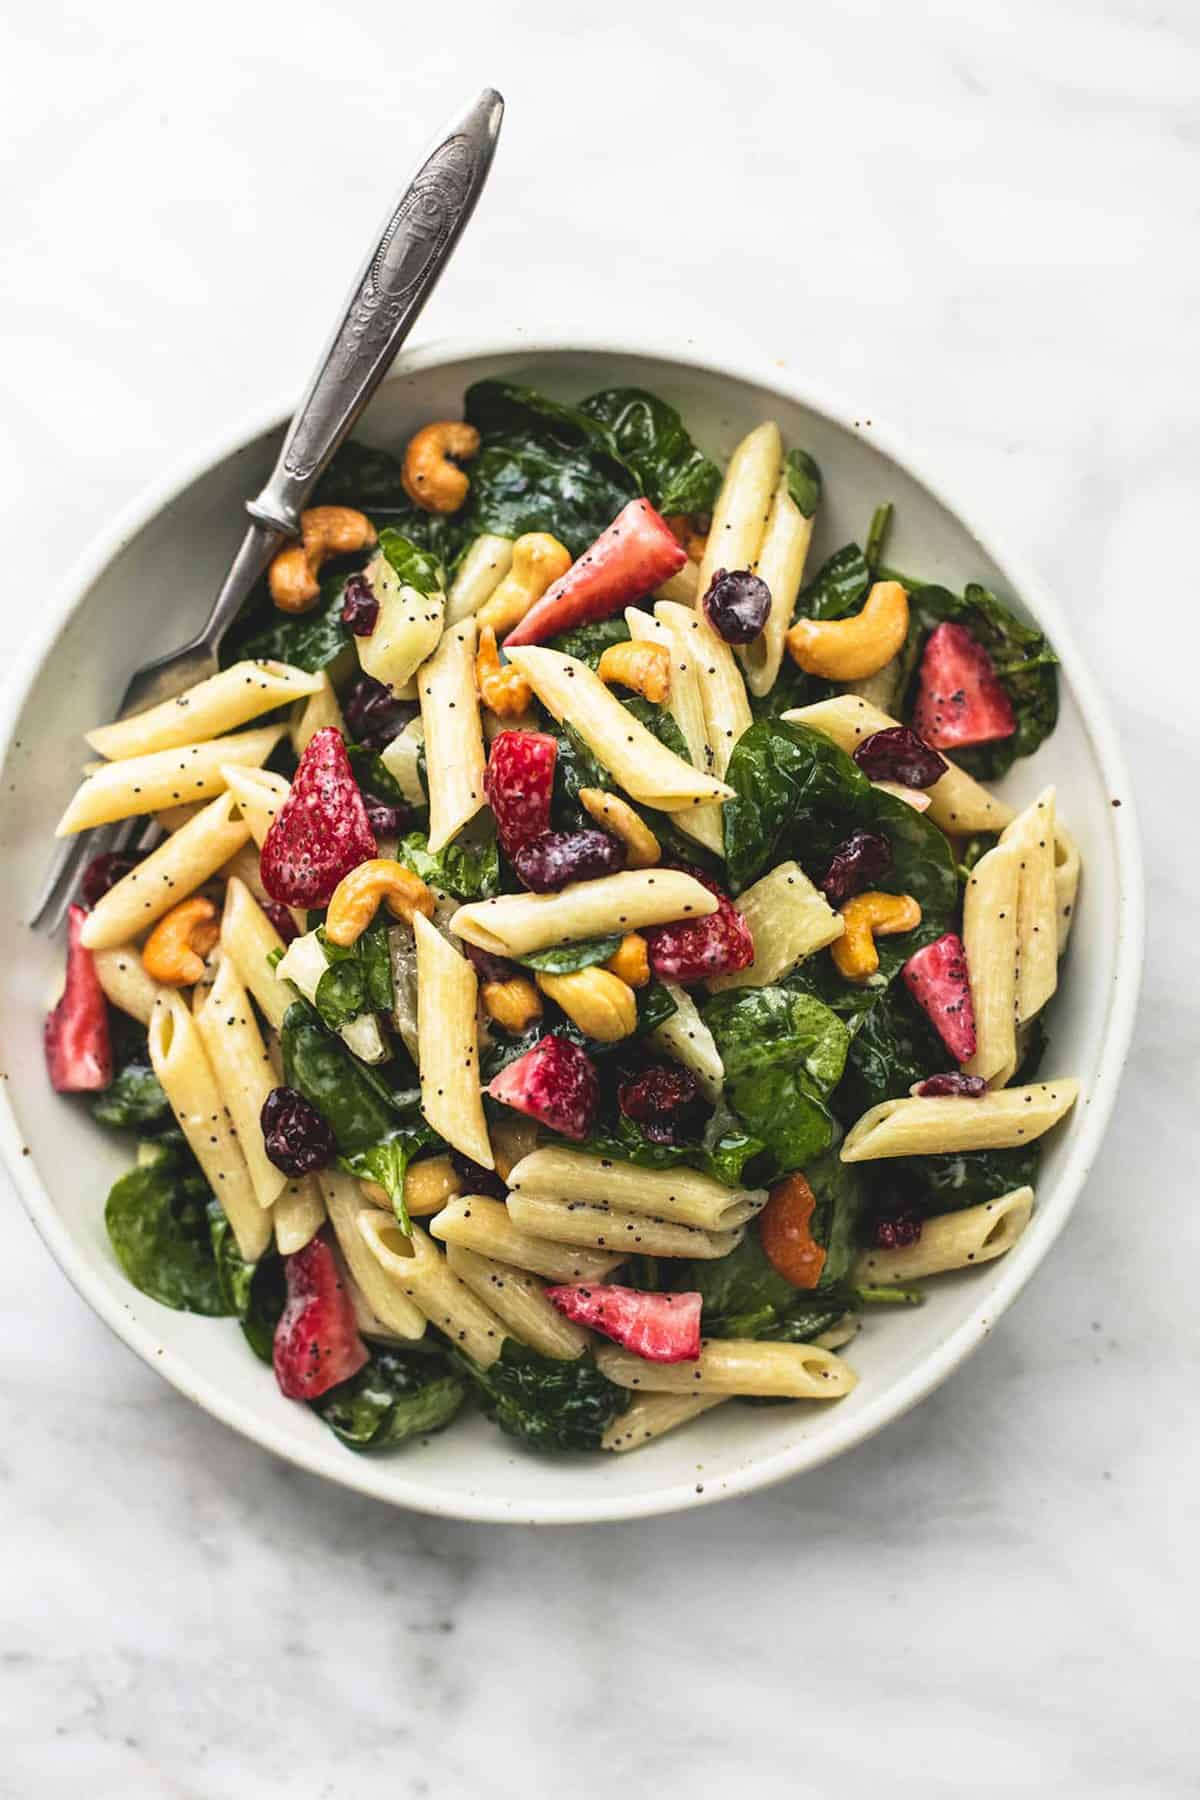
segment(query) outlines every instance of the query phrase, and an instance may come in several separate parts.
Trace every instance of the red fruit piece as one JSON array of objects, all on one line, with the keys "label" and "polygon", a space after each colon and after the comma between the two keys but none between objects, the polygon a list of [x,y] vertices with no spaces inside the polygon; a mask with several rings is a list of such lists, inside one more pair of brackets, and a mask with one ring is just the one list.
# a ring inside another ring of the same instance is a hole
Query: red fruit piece
[{"label": "red fruit piece", "polygon": [[910,993],[928,1016],[951,1055],[960,1063],[969,1059],[976,1051],[976,1032],[965,947],[958,934],[948,933],[916,953],[903,965],[902,975]]},{"label": "red fruit piece", "polygon": [[617,1095],[620,1112],[640,1126],[644,1136],[653,1142],[672,1143],[682,1136],[692,1135],[701,1122],[699,1085],[691,1072],[676,1065],[651,1065],[618,1086]]},{"label": "red fruit piece", "polygon": [[290,943],[300,934],[294,918],[289,908],[276,901],[268,901],[263,910],[285,944]]},{"label": "red fruit piece", "polygon": [[719,910],[701,919],[683,921],[644,929],[651,969],[657,977],[686,985],[743,969],[754,961],[754,942],[748,923],[729,898],[714,882],[693,867],[685,870],[707,888],[719,901]]},{"label": "red fruit piece", "polygon": [[558,1133],[579,1141],[589,1136],[598,1103],[599,1087],[595,1066],[585,1051],[569,1039],[552,1033],[504,1068],[491,1082],[486,1092],[493,1098],[537,1120]]},{"label": "red fruit piece", "polygon": [[962,1074],[957,1072],[947,1072],[933,1075],[916,1085],[912,1092],[918,1097],[944,1097],[955,1096],[980,1098],[988,1092],[986,1080],[979,1076]]},{"label": "red fruit piece", "polygon": [[587,551],[554,583],[505,639],[505,648],[539,643],[566,630],[608,617],[654,590],[687,563],[687,555],[659,513],[643,497],[629,502]]},{"label": "red fruit piece", "polygon": [[961,624],[946,622],[938,625],[927,640],[921,661],[913,727],[924,743],[940,750],[1005,739],[1016,731],[1016,721],[1011,699],[995,673],[989,654],[971,633]]},{"label": "red fruit piece", "polygon": [[369,1358],[358,1332],[352,1302],[329,1244],[322,1237],[315,1237],[300,1251],[284,1259],[288,1298],[274,1335],[273,1362],[279,1388],[287,1398],[312,1400],[357,1373]]},{"label": "red fruit piece", "polygon": [[547,733],[502,730],[493,741],[485,777],[485,792],[494,817],[501,847],[510,861],[521,847],[548,831],[557,748],[556,740]]},{"label": "red fruit piece", "polygon": [[376,856],[376,841],[338,729],[326,726],[315,733],[301,758],[288,796],[272,823],[261,850],[261,875],[269,897],[289,906],[316,908],[326,905],[342,877],[360,863]]},{"label": "red fruit piece", "polygon": [[83,906],[73,903],[68,912],[67,962],[66,983],[61,999],[44,1023],[43,1041],[46,1064],[53,1087],[58,1092],[100,1091],[109,1085],[114,1073],[107,1007],[91,953],[81,942],[80,933],[88,912]]},{"label": "red fruit piece", "polygon": [[599,829],[587,828],[573,832],[546,832],[521,846],[512,856],[515,870],[522,882],[534,892],[556,892],[572,882],[594,879],[623,870],[626,859],[625,846],[616,838]]},{"label": "red fruit piece", "polygon": [[664,1364],[695,1360],[700,1356],[702,1295],[698,1292],[663,1293],[642,1291],[620,1286],[570,1284],[546,1287],[545,1294],[567,1318],[598,1331],[647,1360]]}]

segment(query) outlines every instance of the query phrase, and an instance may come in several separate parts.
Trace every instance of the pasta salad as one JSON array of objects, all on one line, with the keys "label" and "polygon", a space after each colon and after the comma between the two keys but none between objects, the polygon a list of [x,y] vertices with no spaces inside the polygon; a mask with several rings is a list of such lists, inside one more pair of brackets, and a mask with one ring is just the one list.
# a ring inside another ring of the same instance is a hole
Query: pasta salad
[{"label": "pasta salad", "polygon": [[1017,812],[989,786],[1054,730],[1057,662],[1045,637],[980,585],[955,593],[888,565],[889,505],[880,506],[863,537],[811,565],[822,478],[814,458],[764,421],[717,467],[663,400],[634,388],[605,391],[571,406],[502,381],[469,389],[462,420],[427,422],[397,454],[348,442],[226,643],[222,672],[172,700],[87,734],[94,754],[58,834],[132,817],[144,822],[136,854],[95,859],[69,916],[66,987],[44,1030],[50,1080],[131,1141],[131,1165],[106,1199],[107,1236],[127,1278],[162,1305],[234,1319],[287,1398],[310,1405],[351,1450],[387,1449],[447,1427],[470,1400],[532,1450],[628,1452],[726,1401],[832,1403],[854,1389],[852,1341],[866,1317],[922,1304],[924,1282],[1002,1256],[1031,1220],[1042,1140],[1077,1100],[1075,1080],[1043,1074],[1045,1024],[1075,906],[1080,859],[1049,788]]}]

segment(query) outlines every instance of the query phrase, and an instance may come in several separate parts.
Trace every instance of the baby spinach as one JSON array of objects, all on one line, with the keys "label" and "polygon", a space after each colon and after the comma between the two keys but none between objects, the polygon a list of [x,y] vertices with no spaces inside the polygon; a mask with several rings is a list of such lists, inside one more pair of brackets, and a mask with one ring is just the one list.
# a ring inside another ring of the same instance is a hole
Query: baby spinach
[{"label": "baby spinach", "polygon": [[864,1203],[864,1182],[859,1166],[841,1162],[838,1146],[834,1144],[805,1167],[804,1173],[817,1201],[809,1226],[814,1240],[827,1250],[816,1292],[822,1292],[835,1288],[848,1277],[856,1255],[858,1226]]},{"label": "baby spinach", "polygon": [[873,1003],[858,1010],[849,1048],[844,1076],[833,1098],[834,1111],[847,1126],[874,1105],[907,1095],[914,1083],[955,1066],[923,1012],[915,1005],[903,984],[896,982],[872,999]]},{"label": "baby spinach", "polygon": [[789,495],[805,518],[811,519],[815,513],[822,492],[822,478],[820,469],[814,458],[803,449],[794,449],[788,453],[785,459],[785,471]]},{"label": "baby spinach", "polygon": [[894,512],[893,502],[885,502],[875,509],[870,524],[864,554],[865,561],[872,575],[878,570],[882,562],[885,543],[890,530]]},{"label": "baby spinach", "polygon": [[352,506],[373,517],[375,508],[393,509],[406,503],[399,458],[390,452],[355,440],[348,440],[338,449],[318,485],[312,504]]},{"label": "baby spinach", "polygon": [[394,996],[386,921],[377,921],[350,947],[336,946],[329,941],[323,926],[317,934],[329,964],[317,985],[312,1001],[324,1024],[335,1031],[365,1013],[388,1013],[392,1010]]},{"label": "baby spinach", "polygon": [[617,952],[622,940],[622,934],[618,934],[544,949],[515,959],[526,967],[546,974],[567,974],[606,962]]},{"label": "baby spinach", "polygon": [[111,1084],[92,1098],[90,1105],[92,1116],[100,1123],[114,1129],[133,1129],[146,1137],[172,1124],[170,1104],[152,1068],[145,1029],[124,1015],[114,1013],[112,1029],[114,1074]]},{"label": "baby spinach", "polygon": [[235,624],[222,645],[221,658],[223,665],[242,659],[276,659],[313,674],[329,666],[352,644],[351,634],[340,619],[347,576],[343,571],[323,579],[319,598],[312,608],[303,614],[286,614],[275,609],[268,601],[247,611]]},{"label": "baby spinach", "polygon": [[820,568],[813,580],[802,589],[797,601],[793,618],[830,619],[841,618],[853,610],[865,596],[871,583],[871,567],[865,554],[858,544],[850,543],[831,555]]},{"label": "baby spinach", "polygon": [[338,1438],[353,1451],[362,1452],[396,1448],[414,1437],[429,1435],[446,1427],[457,1414],[466,1396],[466,1384],[444,1355],[427,1350],[378,1344],[372,1347],[369,1361],[358,1373],[311,1404]]},{"label": "baby spinach", "polygon": [[662,1169],[680,1166],[691,1167],[720,1181],[733,1189],[748,1186],[747,1167],[764,1152],[764,1144],[745,1130],[727,1110],[721,1118],[714,1115],[715,1131],[706,1131],[702,1141],[664,1144],[647,1139],[636,1123],[619,1113],[610,1125],[600,1125],[577,1148],[585,1154],[631,1162],[640,1167]]},{"label": "baby spinach", "polygon": [[548,647],[582,661],[595,671],[605,650],[615,644],[628,641],[630,634],[622,614],[611,618],[572,628],[548,640]]},{"label": "baby spinach", "polygon": [[228,1298],[214,1254],[209,1221],[210,1188],[196,1164],[163,1150],[153,1160],[136,1166],[114,1184],[106,1202],[105,1221],[111,1246],[127,1278],[143,1293],[172,1309],[210,1316],[224,1316],[235,1310]]},{"label": "baby spinach", "polygon": [[721,484],[720,469],[695,446],[677,411],[655,395],[637,388],[619,388],[600,392],[582,401],[579,411],[607,426],[617,453],[635,476],[639,489],[661,513],[689,514],[710,512]]},{"label": "baby spinach", "polygon": [[240,1319],[240,1326],[246,1342],[257,1357],[269,1365],[273,1359],[273,1346],[275,1330],[286,1303],[286,1281],[283,1258],[271,1250],[254,1265],[245,1306]]},{"label": "baby spinach", "polygon": [[498,847],[494,836],[477,843],[453,841],[436,854],[429,853],[427,834],[420,832],[410,832],[401,839],[397,853],[398,860],[429,884],[465,901],[491,898],[500,890],[500,872]]},{"label": "baby spinach", "polygon": [[606,1427],[628,1407],[632,1395],[606,1379],[589,1353],[573,1360],[551,1359],[506,1337],[498,1360],[485,1370],[458,1352],[455,1356],[479,1388],[484,1410],[503,1430],[537,1452],[598,1450]]},{"label": "baby spinach", "polygon": [[387,562],[403,583],[425,596],[444,590],[446,583],[445,575],[440,559],[429,551],[420,547],[401,531],[388,527],[379,532],[379,548]]},{"label": "baby spinach", "polygon": [[897,1200],[901,1210],[910,1209],[927,1216],[964,1209],[1000,1197],[1024,1185],[1036,1185],[1041,1152],[1039,1143],[1006,1149],[964,1152],[896,1159],[887,1164],[886,1180],[889,1198],[887,1210],[894,1210]]},{"label": "baby spinach", "polygon": [[702,1017],[711,1031],[724,1064],[729,1103],[743,1124],[772,1154],[779,1174],[802,1168],[832,1141],[835,1126],[826,1101],[843,1072],[849,1039],[847,1029],[831,1010],[812,996],[779,986],[725,991],[706,1003]]},{"label": "baby spinach", "polygon": [[347,755],[357,784],[361,790],[388,804],[408,808],[410,803],[384,762],[378,751],[361,744],[347,745]]}]

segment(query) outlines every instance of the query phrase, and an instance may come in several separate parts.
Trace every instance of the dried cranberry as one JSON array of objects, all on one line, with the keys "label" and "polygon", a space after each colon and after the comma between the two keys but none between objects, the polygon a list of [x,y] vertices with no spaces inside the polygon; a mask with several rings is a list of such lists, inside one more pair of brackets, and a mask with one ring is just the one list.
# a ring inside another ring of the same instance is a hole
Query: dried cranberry
[{"label": "dried cranberry", "polygon": [[898,1249],[910,1247],[920,1240],[922,1232],[922,1221],[913,1214],[902,1213],[892,1217],[878,1219],[875,1224],[875,1244],[882,1249]]},{"label": "dried cranberry", "polygon": [[341,620],[356,637],[367,637],[373,633],[378,621],[379,603],[364,572],[350,576],[344,587]]},{"label": "dried cranberry", "polygon": [[987,1084],[983,1077],[955,1072],[937,1073],[927,1078],[914,1088],[916,1096],[927,1097],[958,1096],[980,1098],[988,1091]]},{"label": "dried cranberry", "polygon": [[853,759],[871,780],[886,780],[917,789],[929,788],[944,774],[948,766],[946,760],[907,726],[895,726],[875,732],[863,740],[854,750]]},{"label": "dried cranberry", "polygon": [[862,830],[854,832],[835,852],[819,885],[832,906],[837,907],[853,895],[865,889],[887,871],[892,861],[891,848],[886,838],[877,833]]},{"label": "dried cranberry", "polygon": [[101,898],[120,880],[136,866],[136,857],[122,853],[112,852],[95,857],[87,866],[81,880],[80,893],[83,904],[90,910],[96,906]]},{"label": "dried cranberry", "polygon": [[285,944],[291,942],[300,934],[291,910],[284,904],[268,899],[263,906],[264,912]]},{"label": "dried cranberry", "polygon": [[556,891],[573,882],[592,879],[621,871],[625,862],[625,848],[618,840],[602,830],[589,828],[573,832],[545,832],[516,850],[512,860],[517,873],[526,886],[536,892]]},{"label": "dried cranberry", "polygon": [[687,1070],[677,1066],[654,1065],[619,1085],[617,1095],[620,1111],[641,1127],[644,1136],[654,1142],[672,1143],[695,1135],[700,1122],[701,1105],[698,1085],[694,1076]]},{"label": "dried cranberry", "polygon": [[387,802],[370,793],[363,791],[363,800],[369,824],[376,837],[399,835],[408,819],[408,812],[404,807]]},{"label": "dried cranberry", "polygon": [[489,1170],[456,1150],[452,1149],[449,1153],[451,1164],[456,1174],[465,1185],[465,1192],[505,1200],[508,1191],[502,1179],[494,1170]]},{"label": "dried cranberry", "polygon": [[379,750],[385,748],[419,710],[414,703],[398,701],[387,686],[363,674],[349,691],[343,706],[344,716],[353,741],[367,748]]},{"label": "dried cranberry", "polygon": [[292,1088],[281,1086],[271,1090],[262,1106],[260,1120],[266,1156],[275,1166],[290,1176],[301,1176],[326,1167],[336,1154],[336,1142],[332,1129],[312,1104],[301,1094]]},{"label": "dried cranberry", "polygon": [[732,644],[748,644],[761,633],[770,611],[771,595],[767,584],[759,577],[746,570],[727,571],[719,568],[715,573],[702,602],[704,612],[711,626],[725,642]]},{"label": "dried cranberry", "polygon": [[506,982],[519,972],[515,964],[470,943],[464,943],[463,946],[480,979],[485,982]]}]

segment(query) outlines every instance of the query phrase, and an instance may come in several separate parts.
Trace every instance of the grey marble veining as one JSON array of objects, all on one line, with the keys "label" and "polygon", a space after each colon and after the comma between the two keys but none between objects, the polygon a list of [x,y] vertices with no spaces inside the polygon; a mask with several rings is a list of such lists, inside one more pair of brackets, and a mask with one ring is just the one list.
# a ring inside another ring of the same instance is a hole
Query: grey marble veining
[{"label": "grey marble veining", "polygon": [[0,645],[12,654],[43,580],[135,491],[258,402],[293,390],[387,190],[439,117],[484,79],[505,90],[511,109],[491,191],[427,320],[431,332],[542,325],[678,333],[778,357],[893,422],[1063,595],[1113,703],[1136,778],[1152,883],[1146,997],[1117,1117],[1072,1227],[983,1349],[926,1404],[851,1456],[769,1493],[686,1517],[561,1533],[458,1525],[393,1512],[284,1467],[186,1404],[108,1335],[65,1283],[13,1203],[5,1208],[0,1266],[0,1795],[251,1799],[583,1792],[844,1796],[1078,1795],[1163,1800],[1195,1791],[1197,1392],[1195,1138],[1200,1015],[1195,968],[1198,611],[1191,568],[1200,442],[1200,13],[1185,0],[831,5],[588,9],[465,0],[439,20],[370,0],[336,11],[309,0],[176,11],[127,0],[93,11],[46,6],[0,24],[7,240],[1,275],[0,486],[8,523]]}]

